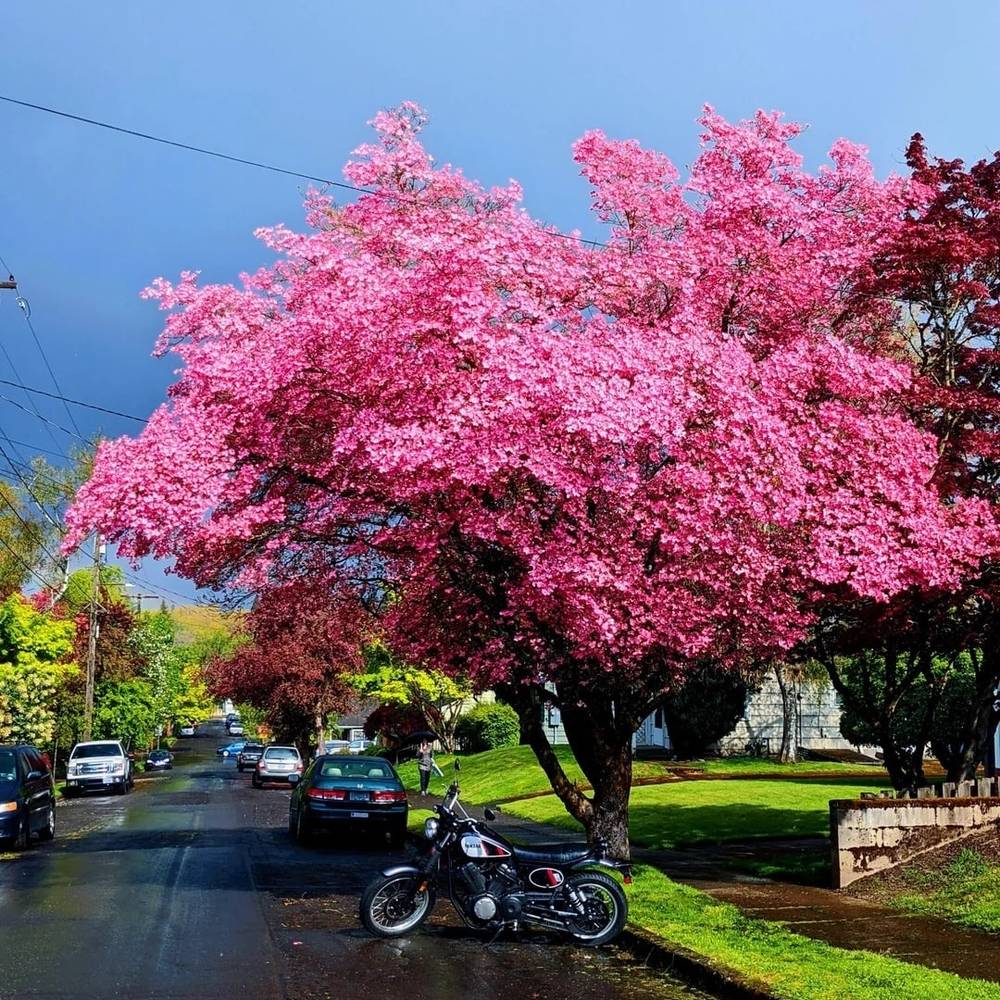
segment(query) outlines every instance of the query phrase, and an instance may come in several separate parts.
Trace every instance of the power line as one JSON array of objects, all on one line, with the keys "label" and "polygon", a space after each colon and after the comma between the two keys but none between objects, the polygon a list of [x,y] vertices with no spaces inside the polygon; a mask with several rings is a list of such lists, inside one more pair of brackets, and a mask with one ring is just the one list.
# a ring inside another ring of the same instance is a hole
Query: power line
[{"label": "power line", "polygon": [[[48,424],[50,424],[70,436],[78,439],[91,447],[97,447],[96,443],[80,434],[70,430],[39,413],[35,413],[34,416]],[[4,394],[0,394],[1,399],[13,405],[24,412],[31,413],[28,409],[15,400]]]},{"label": "power line", "polygon": [[53,385],[59,395],[57,398],[63,399],[63,406],[77,436],[81,436],[81,432],[69,407],[67,402],[63,396],[63,392],[30,317],[29,310],[24,306],[20,307],[33,339],[50,377]]},{"label": "power line", "polygon": [[[250,159],[128,128],[104,121],[74,114],[51,107],[6,96],[0,94],[0,101],[13,105],[35,110],[66,119],[187,151],[268,171],[307,180],[360,194],[376,195],[383,193],[376,189],[356,185],[281,167],[261,161]],[[611,249],[621,249],[614,245],[584,238],[577,235],[546,228],[541,231],[555,237],[596,248]]]},{"label": "power line", "polygon": [[284,175],[363,193],[375,193],[370,190],[342,182],[281,167],[276,165],[237,156],[206,148],[127,128],[110,123],[73,114],[53,108],[38,104],[0,95],[0,101],[35,110],[96,127],[192,152]]},{"label": "power line", "polygon": [[6,440],[13,445],[28,449],[38,454],[48,455],[55,458],[61,458],[68,461],[71,461],[64,453],[49,450],[32,443],[22,441],[4,436],[4,440]]},{"label": "power line", "polygon": [[[0,340],[0,351],[3,355],[15,378],[20,382],[21,377],[14,363],[12,358],[2,340]],[[41,416],[37,406],[25,388],[22,386],[27,401],[36,415]],[[59,443],[51,429],[47,424],[45,428],[56,449],[59,447]]]},{"label": "power line", "polygon": [[154,590],[158,590],[164,593],[179,597],[187,602],[192,601],[192,595],[183,594],[179,592],[162,585],[152,583],[132,573],[122,570],[124,576],[136,583]]},{"label": "power line", "polygon": [[96,404],[90,403],[55,393],[24,385],[22,382],[0,379],[0,384],[20,388],[27,394],[34,394],[44,396],[49,398],[61,400],[65,403],[97,411],[142,423],[148,423],[148,419]]}]

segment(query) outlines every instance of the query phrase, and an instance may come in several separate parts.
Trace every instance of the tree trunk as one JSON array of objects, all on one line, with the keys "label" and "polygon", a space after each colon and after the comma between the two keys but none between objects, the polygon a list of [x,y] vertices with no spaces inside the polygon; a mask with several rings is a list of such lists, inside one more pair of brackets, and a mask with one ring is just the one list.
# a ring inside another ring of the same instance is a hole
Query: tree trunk
[{"label": "tree trunk", "polygon": [[553,696],[542,688],[513,685],[503,691],[503,698],[515,707],[520,718],[523,736],[534,751],[554,790],[569,812],[584,828],[589,842],[605,841],[612,856],[626,860],[630,857],[629,828],[629,803],[632,774],[632,737],[634,729],[620,708],[617,718],[614,704],[599,692],[578,694],[575,703],[563,703],[560,708],[567,739],[577,761],[593,789],[593,796],[589,797],[567,777],[549,741],[542,722],[544,706]]},{"label": "tree trunk", "polygon": [[497,686],[497,693],[517,711],[521,726],[522,737],[534,752],[554,791],[571,815],[586,828],[591,821],[592,803],[566,775],[549,741],[542,724],[542,717],[545,695],[544,689],[534,686],[516,684]]},{"label": "tree trunk", "polygon": [[795,731],[796,705],[796,694],[792,680],[786,673],[784,664],[776,662],[773,666],[774,675],[779,688],[782,704],[782,729],[781,744],[779,752],[779,762],[787,764],[796,762],[798,758],[797,753],[797,741]]},{"label": "tree trunk", "polygon": [[605,755],[603,778],[594,784],[594,793],[592,801],[592,818],[590,824],[586,826],[588,839],[592,843],[604,840],[613,856],[624,860],[630,858],[629,822],[629,805],[632,775],[632,762],[631,741]]},{"label": "tree trunk", "polygon": [[923,763],[926,740],[915,734],[913,745],[905,747],[898,745],[890,735],[891,720],[886,718],[882,727],[883,735],[880,742],[883,750],[883,761],[893,786],[896,790],[907,790],[912,793],[924,783]]},{"label": "tree trunk", "polygon": [[974,780],[979,765],[986,760],[998,722],[997,703],[998,672],[1000,668],[1000,656],[996,650],[984,651],[984,662],[977,678],[975,700],[962,744],[962,750],[957,759],[948,769],[948,781]]}]

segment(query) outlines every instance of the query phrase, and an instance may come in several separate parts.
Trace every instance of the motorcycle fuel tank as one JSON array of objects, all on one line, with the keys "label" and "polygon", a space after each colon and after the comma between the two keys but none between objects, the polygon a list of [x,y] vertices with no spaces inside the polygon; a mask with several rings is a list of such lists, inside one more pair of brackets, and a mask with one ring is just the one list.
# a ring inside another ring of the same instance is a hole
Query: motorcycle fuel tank
[{"label": "motorcycle fuel tank", "polygon": [[493,860],[512,856],[512,851],[508,846],[501,842],[485,835],[478,833],[466,833],[461,838],[460,844],[462,852],[467,857],[480,860],[487,859]]}]

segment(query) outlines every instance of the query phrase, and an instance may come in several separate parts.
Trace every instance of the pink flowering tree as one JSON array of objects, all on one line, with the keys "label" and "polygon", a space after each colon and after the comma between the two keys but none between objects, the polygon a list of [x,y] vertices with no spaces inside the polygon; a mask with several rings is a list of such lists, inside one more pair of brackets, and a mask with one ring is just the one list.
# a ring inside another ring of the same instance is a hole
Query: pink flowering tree
[{"label": "pink flowering tree", "polygon": [[[376,116],[377,141],[358,150],[345,175],[371,192],[344,206],[316,193],[307,200],[309,231],[262,230],[279,261],[234,285],[199,286],[193,273],[147,291],[169,314],[157,349],[180,359],[179,379],[140,437],[106,443],[70,517],[70,545],[98,526],[128,554],[176,558],[177,570],[203,586],[265,594],[303,580],[336,594],[348,587],[380,616],[393,650],[411,662],[459,672],[509,698],[555,791],[592,837],[603,836],[626,855],[632,736],[640,722],[684,670],[710,659],[735,668],[781,654],[803,640],[822,603],[846,596],[880,601],[909,588],[953,587],[993,542],[989,510],[974,499],[945,503],[932,484],[936,443],[908,420],[898,401],[912,372],[883,354],[895,320],[891,308],[874,296],[865,310],[843,305],[899,231],[901,214],[921,193],[898,179],[878,181],[861,149],[840,141],[822,171],[808,174],[790,144],[799,130],[772,113],[735,126],[706,110],[702,152],[685,181],[662,154],[590,132],[574,148],[598,218],[609,225],[609,246],[597,249],[530,218],[516,184],[487,190],[431,159],[417,138],[424,118],[414,105]],[[559,706],[567,736],[593,791],[588,796],[565,776],[541,726],[544,702]]]}]

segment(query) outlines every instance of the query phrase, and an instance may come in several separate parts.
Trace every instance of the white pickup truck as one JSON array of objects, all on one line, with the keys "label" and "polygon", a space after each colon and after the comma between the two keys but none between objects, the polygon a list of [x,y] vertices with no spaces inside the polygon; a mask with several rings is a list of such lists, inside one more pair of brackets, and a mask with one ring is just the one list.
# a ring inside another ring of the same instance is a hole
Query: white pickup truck
[{"label": "white pickup truck", "polygon": [[126,794],[134,783],[132,760],[118,740],[104,740],[79,743],[73,748],[67,765],[66,794],[74,795],[89,789],[113,790],[118,794]]}]

